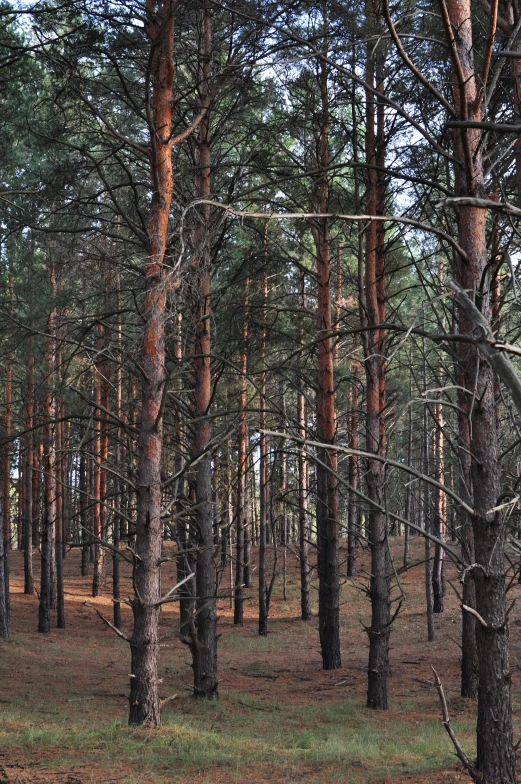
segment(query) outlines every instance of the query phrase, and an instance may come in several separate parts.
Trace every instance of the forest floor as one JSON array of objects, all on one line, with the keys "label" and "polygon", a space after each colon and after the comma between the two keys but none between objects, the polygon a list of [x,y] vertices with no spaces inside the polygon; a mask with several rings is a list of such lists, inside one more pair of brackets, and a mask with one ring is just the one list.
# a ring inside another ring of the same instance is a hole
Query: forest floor
[{"label": "forest floor", "polygon": [[[247,591],[244,627],[234,627],[228,597],[219,604],[219,656],[220,700],[212,703],[197,702],[189,695],[192,678],[189,649],[176,638],[177,604],[165,605],[161,620],[161,698],[172,697],[163,707],[163,725],[158,729],[128,728],[129,645],[114,634],[84,602],[90,601],[111,618],[110,579],[104,597],[89,598],[91,577],[79,577],[79,550],[72,550],[65,560],[67,629],[37,634],[37,596],[23,596],[22,553],[12,552],[11,638],[0,642],[0,784],[195,784],[289,784],[294,782],[360,784],[466,784],[470,779],[458,763],[440,720],[440,708],[430,665],[435,667],[444,683],[454,727],[469,756],[475,754],[475,703],[459,697],[460,612],[458,599],[448,585],[444,613],[435,617],[436,640],[428,644],[424,608],[424,566],[420,563],[400,577],[406,598],[392,630],[389,711],[379,713],[365,708],[367,637],[363,627],[369,622],[369,601],[363,589],[367,584],[367,555],[361,559],[360,576],[342,585],[342,669],[322,672],[316,618],[305,624],[299,618],[299,578],[296,557],[288,550],[287,600],[282,599],[283,576],[277,578],[270,617],[270,633],[265,639],[257,636],[256,588]],[[514,714],[516,741],[521,728],[521,674],[515,658],[521,648],[521,606],[516,604],[511,614],[510,635],[514,689]],[[164,588],[175,583],[175,569],[172,562],[164,569]],[[401,563],[403,540],[396,538],[392,544],[397,563]],[[415,537],[412,554],[421,562],[424,543]],[[124,575],[122,596],[131,595],[130,574]],[[130,611],[123,605],[124,628],[130,630]],[[448,566],[448,579],[458,579],[452,566]],[[513,598],[521,593],[518,584],[512,590]]]}]

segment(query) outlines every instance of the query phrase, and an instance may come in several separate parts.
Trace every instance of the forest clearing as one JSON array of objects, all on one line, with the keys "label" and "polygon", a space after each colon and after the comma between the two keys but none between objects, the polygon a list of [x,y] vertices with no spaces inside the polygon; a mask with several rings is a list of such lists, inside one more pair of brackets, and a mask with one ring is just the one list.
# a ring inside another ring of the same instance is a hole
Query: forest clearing
[{"label": "forest clearing", "polygon": [[[65,559],[67,628],[44,636],[36,633],[36,599],[22,594],[21,553],[13,553],[12,637],[0,642],[3,675],[0,686],[3,719],[0,728],[0,773],[9,784],[106,784],[125,781],[129,784],[230,784],[273,784],[341,782],[348,784],[466,784],[471,780],[458,762],[441,722],[441,711],[430,667],[434,665],[443,681],[454,727],[469,756],[473,753],[476,702],[459,697],[459,663],[460,607],[449,586],[444,613],[436,616],[436,641],[427,642],[422,563],[413,567],[401,576],[406,599],[391,635],[390,706],[385,714],[365,708],[367,637],[362,625],[368,622],[370,606],[362,590],[363,577],[345,581],[342,590],[341,633],[345,664],[339,671],[323,672],[317,643],[316,616],[307,623],[300,621],[297,563],[293,553],[288,553],[287,602],[282,599],[282,575],[278,575],[269,635],[259,638],[254,595],[246,602],[244,627],[234,626],[228,598],[221,599],[218,610],[220,699],[217,703],[192,700],[190,685],[192,674],[189,651],[176,635],[178,616],[176,605],[168,605],[161,616],[160,670],[162,698],[178,695],[163,708],[163,727],[156,729],[128,728],[128,647],[84,603],[87,599],[110,617],[110,595],[90,599],[90,580],[80,577],[78,551],[72,550]],[[520,671],[513,667],[515,736],[521,731]],[[521,617],[516,606],[510,623],[513,662],[521,647]],[[392,539],[392,550],[398,560],[402,555],[403,538]],[[413,539],[413,556],[421,556],[423,544],[420,537]],[[176,578],[173,568],[164,575],[166,585]],[[128,573],[124,581],[123,594],[132,591]],[[521,590],[516,584],[511,593],[518,598]],[[124,629],[131,621],[124,615]]]}]

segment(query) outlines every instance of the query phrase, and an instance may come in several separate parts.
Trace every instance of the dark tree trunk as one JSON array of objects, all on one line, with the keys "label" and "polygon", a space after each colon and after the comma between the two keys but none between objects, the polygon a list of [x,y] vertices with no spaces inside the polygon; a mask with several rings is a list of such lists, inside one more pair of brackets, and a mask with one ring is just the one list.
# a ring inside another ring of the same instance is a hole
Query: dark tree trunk
[{"label": "dark tree trunk", "polygon": [[[113,540],[114,550],[112,556],[112,581],[113,609],[113,622],[115,627],[120,629],[122,624],[120,596],[120,560],[119,551],[123,517],[122,513],[126,492],[125,482],[120,481],[115,513],[113,519]],[[122,403],[122,368],[123,364],[120,277],[116,272],[116,282],[117,338],[117,356],[118,360],[116,368],[115,390],[116,396],[116,413],[118,420],[122,420],[124,414]],[[116,463],[120,474],[122,470],[124,449],[122,440],[123,434],[122,428],[118,428],[116,434]]]},{"label": "dark tree trunk", "polygon": [[[8,624],[10,619],[10,578],[9,557],[11,545],[11,510],[10,499],[11,477],[11,444],[10,440],[12,419],[12,389],[13,359],[11,350],[9,348],[6,359],[5,382],[4,398],[5,404],[5,413],[3,419],[3,433],[5,440],[2,450],[2,507],[4,550],[3,564],[4,568],[5,604]],[[11,278],[9,283],[11,306],[13,301],[13,283]]]},{"label": "dark tree trunk", "polygon": [[[56,410],[53,387],[56,364],[56,342],[55,338],[56,320],[56,312],[54,308],[49,317],[47,330],[48,334],[45,359],[47,375],[44,405],[44,412],[46,420],[45,429],[44,484],[44,507],[41,538],[41,567],[38,632],[43,633],[49,633],[51,628],[50,623],[50,611],[52,603],[51,595],[52,591],[52,563],[53,559],[54,531],[56,519],[56,449],[54,429]],[[55,272],[51,265],[51,281],[53,293],[55,292]]]},{"label": "dark tree trunk", "polygon": [[[64,587],[63,564],[63,496],[62,492],[63,488],[60,481],[62,474],[63,462],[63,422],[59,422],[55,424],[56,440],[56,452],[57,456],[56,467],[56,478],[55,482],[56,486],[56,521],[55,525],[56,529],[55,548],[57,587],[57,628],[65,629],[65,621]],[[58,349],[57,354],[57,368],[60,368],[60,352]]]},{"label": "dark tree trunk", "polygon": [[243,345],[241,354],[240,369],[241,373],[240,380],[239,415],[240,419],[238,437],[238,471],[236,509],[236,559],[234,601],[234,624],[243,626],[243,611],[245,572],[244,572],[246,556],[245,547],[245,525],[247,454],[248,431],[245,408],[246,404],[247,343],[248,331],[248,313],[249,279],[246,279],[245,284],[243,303]]},{"label": "dark tree trunk", "polygon": [[[262,291],[263,295],[262,324],[262,333],[260,353],[261,373],[259,384],[260,399],[259,404],[259,547],[259,635],[266,636],[268,632],[267,587],[267,531],[268,509],[268,445],[266,433],[262,432],[266,429],[266,373],[264,368],[266,347],[267,331],[266,321],[267,317],[268,287],[267,271],[265,266],[263,273]],[[265,254],[265,262],[266,258],[267,229],[264,236]]]},{"label": "dark tree trunk", "polygon": [[25,408],[25,426],[27,433],[25,437],[24,462],[23,480],[24,484],[23,526],[24,572],[24,594],[30,595],[34,593],[33,559],[32,536],[33,506],[33,452],[34,446],[32,429],[34,421],[34,356],[31,349],[28,359],[28,384]]},{"label": "dark tree trunk", "polygon": [[[196,230],[195,251],[198,256],[198,279],[199,297],[195,311],[196,335],[194,350],[194,403],[195,425],[194,454],[197,461],[195,472],[197,553],[196,560],[196,602],[197,624],[191,627],[191,647],[194,676],[194,697],[212,699],[217,698],[217,682],[216,588],[213,549],[212,478],[212,455],[211,451],[212,423],[210,412],[212,393],[211,364],[211,318],[211,274],[210,209],[208,205],[202,205],[202,223]],[[202,22],[199,46],[199,107],[208,109],[211,100],[210,79],[210,65],[212,49],[211,9],[209,1],[205,0],[202,12]],[[196,145],[196,199],[210,198],[211,165],[209,117],[208,111],[200,124]]]},{"label": "dark tree trunk", "polygon": [[[319,633],[323,668],[327,670],[338,669],[341,665],[339,607],[340,600],[339,569],[339,508],[337,471],[338,467],[337,452],[333,449],[321,447],[317,449],[317,502],[316,506],[319,590]],[[334,446],[336,434],[336,418],[333,355],[333,343],[331,333],[331,285],[330,233],[327,219],[315,219],[311,226],[316,253],[318,356],[318,379],[316,399],[317,435],[319,442]],[[313,211],[327,214],[329,201],[328,169],[329,165],[329,102],[326,64],[321,60],[319,75],[320,101],[321,108],[317,130],[318,166],[320,173],[313,186],[312,203]],[[327,34],[322,44],[327,51]]]},{"label": "dark tree trunk", "polygon": [[[475,585],[476,603],[474,608],[482,620],[476,624],[476,638],[479,672],[477,738],[477,770],[485,784],[514,784],[516,779],[512,724],[511,681],[508,647],[508,621],[506,609],[504,552],[505,525],[500,512],[491,511],[500,501],[501,492],[496,405],[494,397],[496,382],[491,366],[479,356],[475,346],[462,344],[460,354],[466,389],[472,396],[473,402],[470,420],[470,470],[474,516],[472,521],[475,559],[472,569]],[[483,88],[474,67],[471,0],[449,0],[446,12],[443,16],[446,37],[452,44],[454,102],[460,119],[481,120]],[[460,284],[465,290],[478,292],[477,304],[488,324],[492,319],[491,296],[491,268],[488,262],[485,209],[474,206],[463,206],[458,211],[458,240],[467,257],[458,259],[456,274]],[[455,174],[456,196],[482,197],[485,193],[480,130],[464,129],[455,133],[455,153],[458,158]],[[472,334],[472,327],[461,307],[459,313],[459,330],[461,334]]]},{"label": "dark tree trunk", "polygon": [[[376,709],[387,709],[387,682],[389,670],[390,605],[390,563],[386,515],[371,504],[368,511],[368,535],[371,552],[371,576],[370,580],[371,624],[368,630],[369,650],[367,706]],[[373,329],[364,335],[364,346],[366,381],[366,405],[367,451],[380,456],[385,455],[385,388],[384,335],[382,329]],[[375,327],[385,321],[384,236],[381,223],[373,221],[368,224],[366,232],[365,286],[365,318],[368,325]],[[366,90],[366,131],[365,146],[367,163],[383,167],[385,163],[385,148],[383,102]],[[384,507],[385,468],[381,461],[368,459],[367,486],[368,497],[380,507]],[[368,214],[382,214],[384,206],[385,183],[381,174],[374,169],[369,169],[367,175],[368,185],[366,210]],[[379,91],[383,90],[379,61],[375,63],[372,53],[367,56],[367,82]],[[367,15],[373,28],[377,29],[377,13],[370,2]]]},{"label": "dark tree trunk", "polygon": [[[359,502],[354,492],[350,492],[348,500],[348,535],[347,558],[347,576],[352,577],[356,575],[356,562],[358,543],[358,538],[360,534],[360,507]],[[349,415],[349,443],[352,449],[359,450],[359,439],[358,392],[359,374],[358,367],[354,365],[352,376],[351,404]],[[351,454],[349,458],[349,483],[353,490],[357,490],[359,482],[360,460],[359,455]]]},{"label": "dark tree trunk", "polygon": [[[444,608],[445,580],[445,553],[442,545],[436,541],[432,574],[433,596],[433,613],[443,613]],[[443,435],[444,421],[442,404],[438,402],[435,406],[434,416],[436,429],[434,436],[434,477],[440,484],[444,484],[444,464],[443,447],[444,439]],[[440,542],[444,542],[446,537],[445,510],[445,495],[439,487],[434,489],[434,533]]]},{"label": "dark tree trunk", "polygon": [[[101,415],[102,393],[102,381],[104,369],[104,364],[101,360],[95,364],[94,391],[94,437],[93,487],[92,489],[94,508],[93,507],[94,563],[92,590],[92,597],[101,596],[104,580],[104,550],[100,541],[103,537],[103,522],[104,516],[101,503],[102,491],[102,430]],[[98,357],[101,357],[104,349],[103,340],[104,328],[100,323],[98,327],[99,332],[98,339]]]},{"label": "dark tree trunk", "polygon": [[[306,413],[306,403],[304,393],[297,392],[297,407],[298,433],[303,442],[299,445],[298,458],[299,515],[299,545],[300,567],[301,605],[301,620],[306,621],[311,620],[310,581],[309,550],[309,539],[310,535],[309,526],[309,465],[304,441],[307,436]],[[302,281],[302,308],[306,307],[304,290],[305,280],[303,276]],[[304,337],[301,329],[301,343]]]},{"label": "dark tree trunk", "polygon": [[[88,573],[90,546],[90,533],[88,529],[89,525],[87,508],[88,504],[87,491],[88,491],[87,476],[87,466],[84,448],[80,454],[79,469],[79,513],[81,532],[81,540],[83,544],[81,556],[81,575],[85,577]],[[85,428],[82,426],[79,431],[82,443],[85,435]]]},{"label": "dark tree trunk", "polygon": [[[424,528],[426,536],[424,538],[425,579],[426,603],[427,633],[428,641],[433,641],[435,637],[434,616],[433,618],[434,605],[432,571],[432,545],[431,540],[427,534],[432,534],[431,515],[431,487],[426,481],[423,485],[424,505]],[[430,469],[430,443],[428,425],[428,417],[427,406],[425,404],[423,414],[423,444],[424,448],[423,461],[423,473],[428,476]],[[426,389],[426,362],[424,357],[424,389]]]}]

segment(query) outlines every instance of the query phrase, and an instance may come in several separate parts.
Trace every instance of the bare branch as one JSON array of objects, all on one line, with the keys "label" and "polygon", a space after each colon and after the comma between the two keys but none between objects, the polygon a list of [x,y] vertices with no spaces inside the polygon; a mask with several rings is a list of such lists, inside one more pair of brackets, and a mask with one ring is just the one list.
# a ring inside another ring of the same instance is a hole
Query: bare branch
[{"label": "bare branch", "polygon": [[477,346],[508,389],[519,414],[521,415],[521,380],[518,375],[510,360],[502,350],[498,348],[494,335],[490,326],[478,309],[465,292],[457,283],[452,282],[452,287],[455,292],[454,297],[458,303],[462,307],[473,326],[474,335]]},{"label": "bare branch", "polygon": [[95,605],[87,601],[82,603],[86,606],[93,608],[101,620],[111,628],[117,635],[130,644],[131,642],[130,638],[128,637],[115,626],[106,618],[102,614]]},{"label": "bare branch", "polygon": [[457,756],[468,772],[471,777],[474,781],[478,781],[478,773],[463,750],[455,734],[450,722],[447,704],[442,684],[436,670],[431,666],[442,709],[442,721],[449,736],[454,746]]}]

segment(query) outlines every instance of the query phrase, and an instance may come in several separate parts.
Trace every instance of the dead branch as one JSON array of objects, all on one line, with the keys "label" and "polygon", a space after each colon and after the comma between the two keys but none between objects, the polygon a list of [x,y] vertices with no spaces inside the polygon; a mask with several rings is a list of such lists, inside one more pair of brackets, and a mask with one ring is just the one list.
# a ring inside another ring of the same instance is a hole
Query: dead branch
[{"label": "dead branch", "polygon": [[467,770],[473,781],[478,781],[478,773],[469,760],[462,748],[455,734],[450,722],[447,704],[442,684],[436,670],[431,666],[442,709],[442,721],[455,749],[458,758]]},{"label": "dead branch", "polygon": [[484,628],[490,628],[486,622],[480,614],[474,609],[462,603],[461,607],[465,611],[470,614],[474,616]]},{"label": "dead branch", "polygon": [[455,293],[454,297],[458,303],[464,310],[472,325],[476,344],[509,391],[520,416],[521,414],[521,380],[511,362],[504,352],[498,349],[494,335],[489,324],[463,289],[457,283],[452,282],[452,287]]},{"label": "dead branch", "polygon": [[131,644],[131,640],[113,624],[106,618],[102,614],[95,605],[87,601],[82,603],[86,606],[93,608],[101,620],[107,625],[120,637],[128,643]]}]

